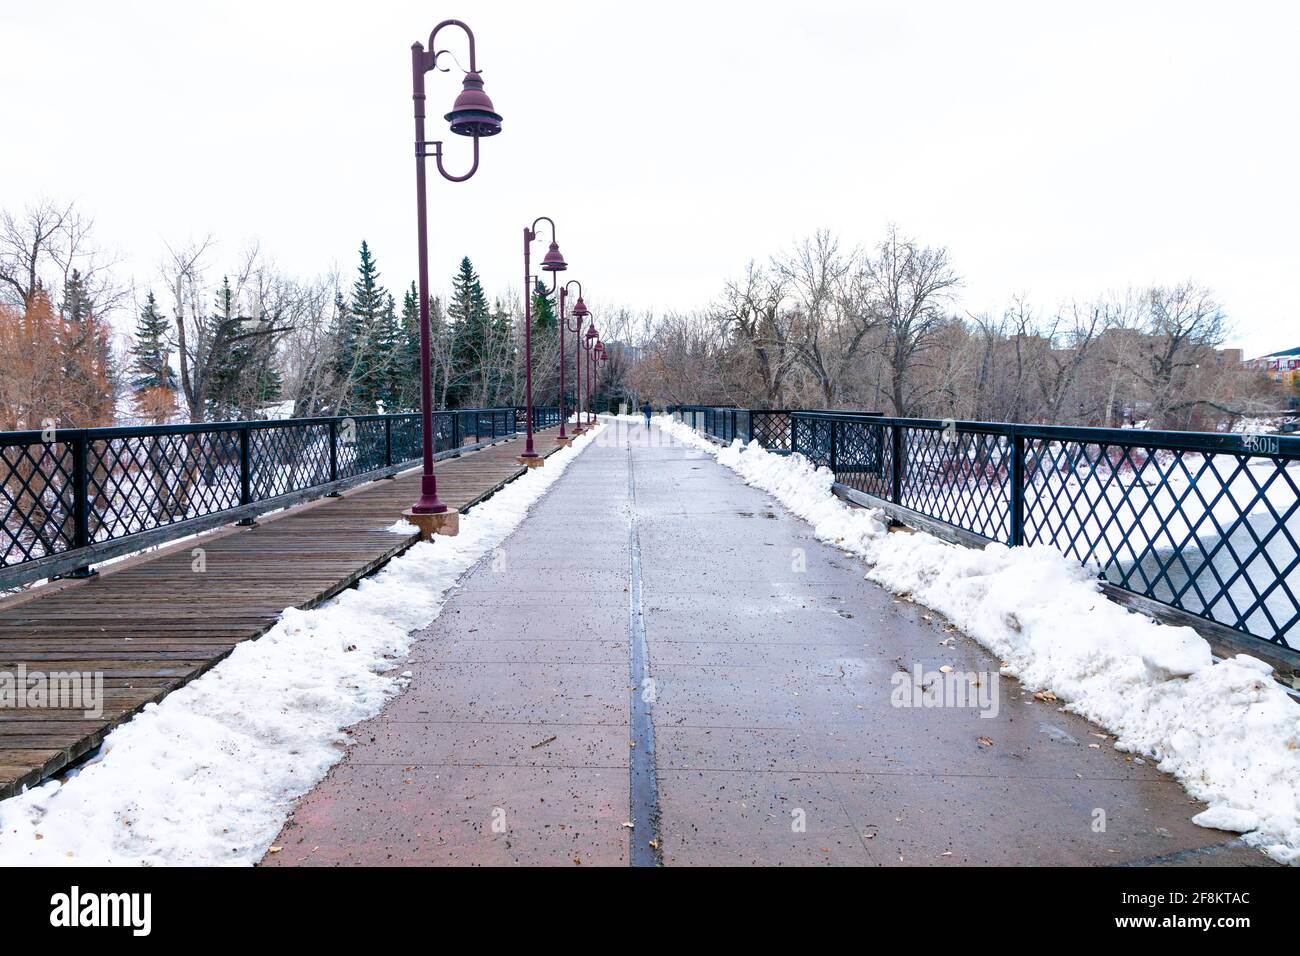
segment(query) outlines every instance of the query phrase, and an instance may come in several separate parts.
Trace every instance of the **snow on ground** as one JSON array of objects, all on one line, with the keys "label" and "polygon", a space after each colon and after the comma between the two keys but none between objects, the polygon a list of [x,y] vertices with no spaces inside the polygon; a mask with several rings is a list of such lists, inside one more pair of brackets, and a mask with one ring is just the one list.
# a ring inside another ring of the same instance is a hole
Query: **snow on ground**
[{"label": "snow on ground", "polygon": [[1051,690],[1066,706],[1116,735],[1116,749],[1152,757],[1209,808],[1192,819],[1200,825],[1238,832],[1280,862],[1300,864],[1300,705],[1271,679],[1269,665],[1243,654],[1215,664],[1208,643],[1190,628],[1165,626],[1105,599],[1093,574],[1051,547],[1010,548],[994,542],[980,551],[951,545],[925,533],[888,533],[882,511],[852,508],[832,494],[833,474],[801,457],[771,454],[756,443],[721,448],[670,417],[658,416],[654,422],[677,440],[708,452],[812,525],[818,538],[863,558],[870,565],[866,578],[939,611],[1003,661],[1003,672],[1035,690]]},{"label": "snow on ground", "polygon": [[264,855],[298,797],[308,791],[344,753],[347,737],[343,729],[375,715],[406,681],[395,673],[410,648],[410,635],[437,617],[451,588],[468,568],[498,545],[521,522],[530,507],[600,431],[548,456],[546,468],[531,470],[462,517],[460,535],[417,545],[353,589],[310,611],[287,609],[266,636],[241,644],[211,671],[141,713],[106,738],[100,755],[63,782],[51,781],[0,803],[0,865],[170,865],[253,864]]}]

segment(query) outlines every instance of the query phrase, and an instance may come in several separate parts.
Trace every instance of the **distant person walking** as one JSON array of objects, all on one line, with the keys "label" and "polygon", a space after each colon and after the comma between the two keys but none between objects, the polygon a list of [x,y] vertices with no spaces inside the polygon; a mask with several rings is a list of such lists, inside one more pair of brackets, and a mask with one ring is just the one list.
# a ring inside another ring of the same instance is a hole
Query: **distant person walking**
[{"label": "distant person walking", "polygon": [[645,418],[646,426],[649,427],[651,423],[652,412],[653,410],[650,403],[646,402],[641,406],[641,410]]}]

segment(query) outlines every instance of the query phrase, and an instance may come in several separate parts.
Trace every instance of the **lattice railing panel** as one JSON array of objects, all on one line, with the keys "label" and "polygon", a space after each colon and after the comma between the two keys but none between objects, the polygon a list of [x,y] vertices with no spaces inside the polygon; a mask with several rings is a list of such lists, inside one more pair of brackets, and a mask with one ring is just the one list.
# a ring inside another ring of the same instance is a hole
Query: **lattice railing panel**
[{"label": "lattice railing panel", "polygon": [[758,441],[762,447],[774,451],[788,452],[791,448],[790,417],[789,412],[775,411],[752,410],[750,414],[753,439]]},{"label": "lattice railing panel", "polygon": [[331,480],[330,459],[331,434],[327,424],[261,426],[250,431],[251,459],[251,483],[253,498],[259,500],[272,498],[324,484]]},{"label": "lattice railing panel", "polygon": [[234,431],[204,431],[175,434],[128,436],[89,441],[87,450],[89,537],[92,542],[106,541],[235,507],[240,503],[240,469],[239,434]]},{"label": "lattice railing panel", "polygon": [[1010,527],[1009,492],[1010,442],[1004,435],[957,431],[953,429],[903,427],[900,490],[900,505],[989,539],[1007,541]]},{"label": "lattice railing panel", "polygon": [[1025,543],[1047,543],[1096,570],[1113,584],[1200,616],[1274,640],[1284,640],[1300,621],[1300,473],[1283,460],[1253,455],[1029,439],[1026,446]]},{"label": "lattice railing panel", "polygon": [[51,442],[35,441],[0,445],[0,566],[20,563],[63,552],[71,548],[74,542],[72,481],[73,477],[73,451],[68,443],[56,440]]}]

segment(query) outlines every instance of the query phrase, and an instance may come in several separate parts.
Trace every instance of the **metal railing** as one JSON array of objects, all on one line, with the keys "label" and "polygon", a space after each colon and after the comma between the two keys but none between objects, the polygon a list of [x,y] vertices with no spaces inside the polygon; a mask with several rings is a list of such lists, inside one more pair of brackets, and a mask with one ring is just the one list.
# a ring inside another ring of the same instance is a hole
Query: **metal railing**
[{"label": "metal railing", "polygon": [[[421,427],[418,413],[279,420],[9,432],[0,432],[0,588],[12,587],[51,575],[84,575],[91,561],[114,557],[305,500],[401,471],[421,455]],[[457,449],[514,435],[523,424],[513,407],[440,411],[434,413],[435,455],[455,454]]]},{"label": "metal railing", "polygon": [[[790,411],[789,450],[833,471],[838,485],[870,503],[880,502],[954,531],[970,544],[1048,545],[1095,571],[1113,589],[1293,652],[1300,648],[1300,437],[1090,428],[893,418],[863,413]],[[762,438],[763,447],[781,446],[781,438]]]},{"label": "metal railing", "polygon": [[[558,406],[535,406],[533,408],[533,429],[538,430],[558,426],[560,411]],[[518,406],[514,409],[522,431],[527,410],[525,406]]]},{"label": "metal railing", "polygon": [[[670,414],[706,435],[727,442],[738,439],[746,443],[756,440],[767,450],[783,454],[791,452],[791,409],[745,409],[727,406],[674,405],[667,408]],[[846,415],[879,415],[878,412],[845,412],[839,413]]]}]

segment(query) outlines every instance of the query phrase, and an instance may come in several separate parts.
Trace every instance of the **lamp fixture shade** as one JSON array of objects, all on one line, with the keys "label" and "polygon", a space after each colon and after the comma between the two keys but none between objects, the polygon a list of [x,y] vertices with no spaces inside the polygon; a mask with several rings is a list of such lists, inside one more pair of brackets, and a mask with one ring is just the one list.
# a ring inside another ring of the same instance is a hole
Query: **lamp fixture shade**
[{"label": "lamp fixture shade", "polygon": [[543,271],[554,272],[566,271],[567,265],[560,251],[557,243],[553,241],[550,244],[549,248],[542,261],[541,268]]},{"label": "lamp fixture shade", "polygon": [[462,91],[457,97],[450,112],[443,117],[449,122],[451,131],[459,135],[479,137],[496,135],[501,132],[502,118],[494,109],[492,102],[483,89],[483,83],[480,73],[472,71],[466,73]]}]

